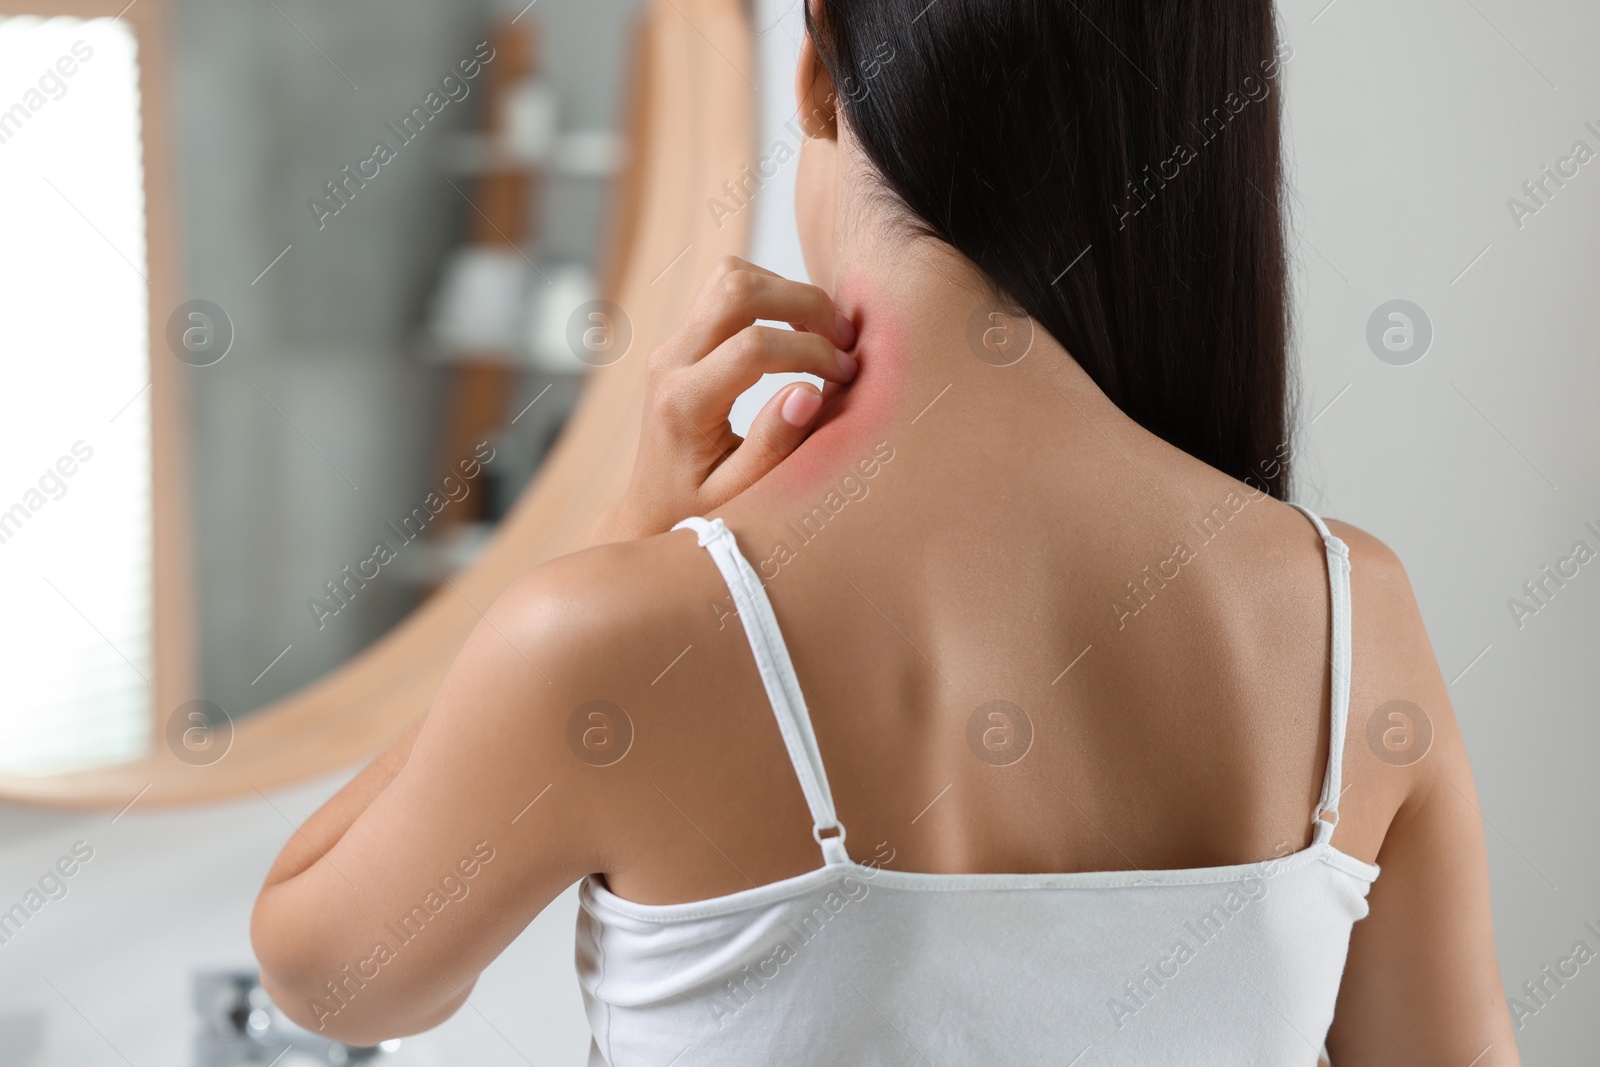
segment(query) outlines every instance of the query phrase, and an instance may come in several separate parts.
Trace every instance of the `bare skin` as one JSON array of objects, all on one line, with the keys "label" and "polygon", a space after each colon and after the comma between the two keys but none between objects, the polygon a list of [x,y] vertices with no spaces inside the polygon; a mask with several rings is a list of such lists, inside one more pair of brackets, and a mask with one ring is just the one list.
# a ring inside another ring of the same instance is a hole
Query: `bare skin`
[{"label": "bare skin", "polygon": [[[252,932],[269,991],[298,1022],[345,1041],[368,1043],[434,1026],[459,1008],[478,975],[557,894],[588,873],[635,902],[700,900],[807,872],[821,863],[808,814],[721,576],[691,531],[664,532],[689,513],[723,517],[765,582],[807,699],[852,855],[890,849],[895,869],[948,872],[1024,872],[1186,868],[1260,860],[1308,846],[1329,743],[1329,600],[1323,545],[1305,516],[1167,445],[1124,416],[1042,330],[1019,364],[991,367],[968,347],[968,320],[995,306],[967,262],[936,242],[911,241],[863,194],[864,167],[808,45],[800,63],[801,113],[813,116],[801,164],[798,212],[813,288],[731,261],[710,279],[681,331],[652,356],[652,390],[633,488],[595,530],[595,546],[533,570],[487,611],[425,718],[309,820],[278,858],[256,907]],[[1427,1064],[1518,1064],[1494,954],[1484,843],[1470,770],[1447,694],[1401,564],[1375,537],[1333,521],[1351,551],[1355,665],[1336,848],[1383,868],[1355,934],[1328,1048],[1337,1067]],[[780,414],[795,385],[766,406],[743,445],[725,426],[731,400],[764,370],[808,369],[827,380],[820,410],[790,426]],[[975,759],[965,735],[973,709],[996,698],[1022,706],[1036,731],[1028,757],[1006,768]],[[1365,739],[1369,716],[1396,698],[1422,707],[1434,730],[1427,756],[1404,768],[1377,758]],[[595,699],[624,708],[632,732],[625,756],[605,767],[570,740]],[[1146,581],[1218,506],[1228,518],[1136,612],[1125,583]],[[437,889],[442,902],[416,940],[400,943],[387,928]],[[796,322],[798,341],[760,333],[755,319]],[[819,504],[827,515],[806,538],[795,532]]]}]

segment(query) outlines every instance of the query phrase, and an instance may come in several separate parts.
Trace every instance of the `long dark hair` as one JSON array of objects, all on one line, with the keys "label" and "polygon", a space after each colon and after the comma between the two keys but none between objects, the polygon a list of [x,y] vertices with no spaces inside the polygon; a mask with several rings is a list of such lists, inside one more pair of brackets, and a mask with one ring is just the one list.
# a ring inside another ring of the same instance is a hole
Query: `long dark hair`
[{"label": "long dark hair", "polygon": [[1213,466],[1283,500],[1289,488],[1288,312],[1280,152],[1279,74],[1290,50],[1279,50],[1271,0],[823,0],[820,12],[806,11],[806,24],[849,124],[889,193],[912,215],[915,228],[950,244],[976,264],[999,291],[1057,339],[1119,408],[1151,432]]}]

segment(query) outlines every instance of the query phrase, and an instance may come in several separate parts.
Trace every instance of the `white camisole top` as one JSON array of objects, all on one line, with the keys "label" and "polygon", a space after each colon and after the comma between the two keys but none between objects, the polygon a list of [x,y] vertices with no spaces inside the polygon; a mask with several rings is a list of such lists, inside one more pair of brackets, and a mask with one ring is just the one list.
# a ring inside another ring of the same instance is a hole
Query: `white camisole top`
[{"label": "white camisole top", "polygon": [[1068,1067],[1201,1065],[1316,1065],[1332,1019],[1353,923],[1367,915],[1367,893],[1379,869],[1333,848],[1350,687],[1351,619],[1348,550],[1317,516],[1303,508],[1325,541],[1331,594],[1332,717],[1330,752],[1310,846],[1274,859],[1222,867],[1174,870],[1012,874],[907,872],[848,851],[801,689],[762,583],[721,519],[685,519],[726,579],[813,820],[823,866],[805,874],[706,901],[646,906],[619,898],[592,875],[581,883],[576,965],[593,1035],[589,1067],[787,1067],[791,1065],[1001,1065],[1053,1063]]}]

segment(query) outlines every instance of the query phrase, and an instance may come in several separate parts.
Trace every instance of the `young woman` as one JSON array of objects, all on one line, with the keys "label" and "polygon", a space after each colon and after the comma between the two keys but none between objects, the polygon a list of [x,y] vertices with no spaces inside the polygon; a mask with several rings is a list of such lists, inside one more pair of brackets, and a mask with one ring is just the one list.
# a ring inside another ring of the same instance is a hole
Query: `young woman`
[{"label": "young woman", "polygon": [[[305,824],[271,870],[252,928],[267,988],[293,1019],[342,1041],[367,1043],[432,1027],[461,1008],[479,974],[554,897],[582,879],[577,961],[594,1034],[591,1064],[1309,1064],[1502,1066],[1518,1062],[1495,962],[1483,837],[1463,743],[1401,563],[1373,536],[1287,505],[1291,449],[1277,81],[1285,61],[1267,0],[1138,4],[1117,0],[833,0],[809,10],[797,91],[807,126],[796,199],[810,286],[731,259],[708,280],[678,333],[650,355],[650,394],[633,484],[586,550],[534,569],[494,605],[457,660],[430,713]],[[770,371],[810,371],[828,384],[783,389],[740,441],[726,421],[735,397]]]}]

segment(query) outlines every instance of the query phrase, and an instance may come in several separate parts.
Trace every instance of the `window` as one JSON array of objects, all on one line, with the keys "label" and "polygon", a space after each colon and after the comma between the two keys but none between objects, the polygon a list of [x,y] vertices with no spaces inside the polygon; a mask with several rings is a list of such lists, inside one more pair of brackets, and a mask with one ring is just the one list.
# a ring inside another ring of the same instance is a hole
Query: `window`
[{"label": "window", "polygon": [[0,264],[0,601],[0,661],[7,665],[0,700],[0,771],[45,773],[137,758],[148,750],[156,696],[153,635],[151,297],[146,239],[144,170],[136,35],[128,23],[112,18],[0,17],[0,203],[6,204],[5,241]]}]

